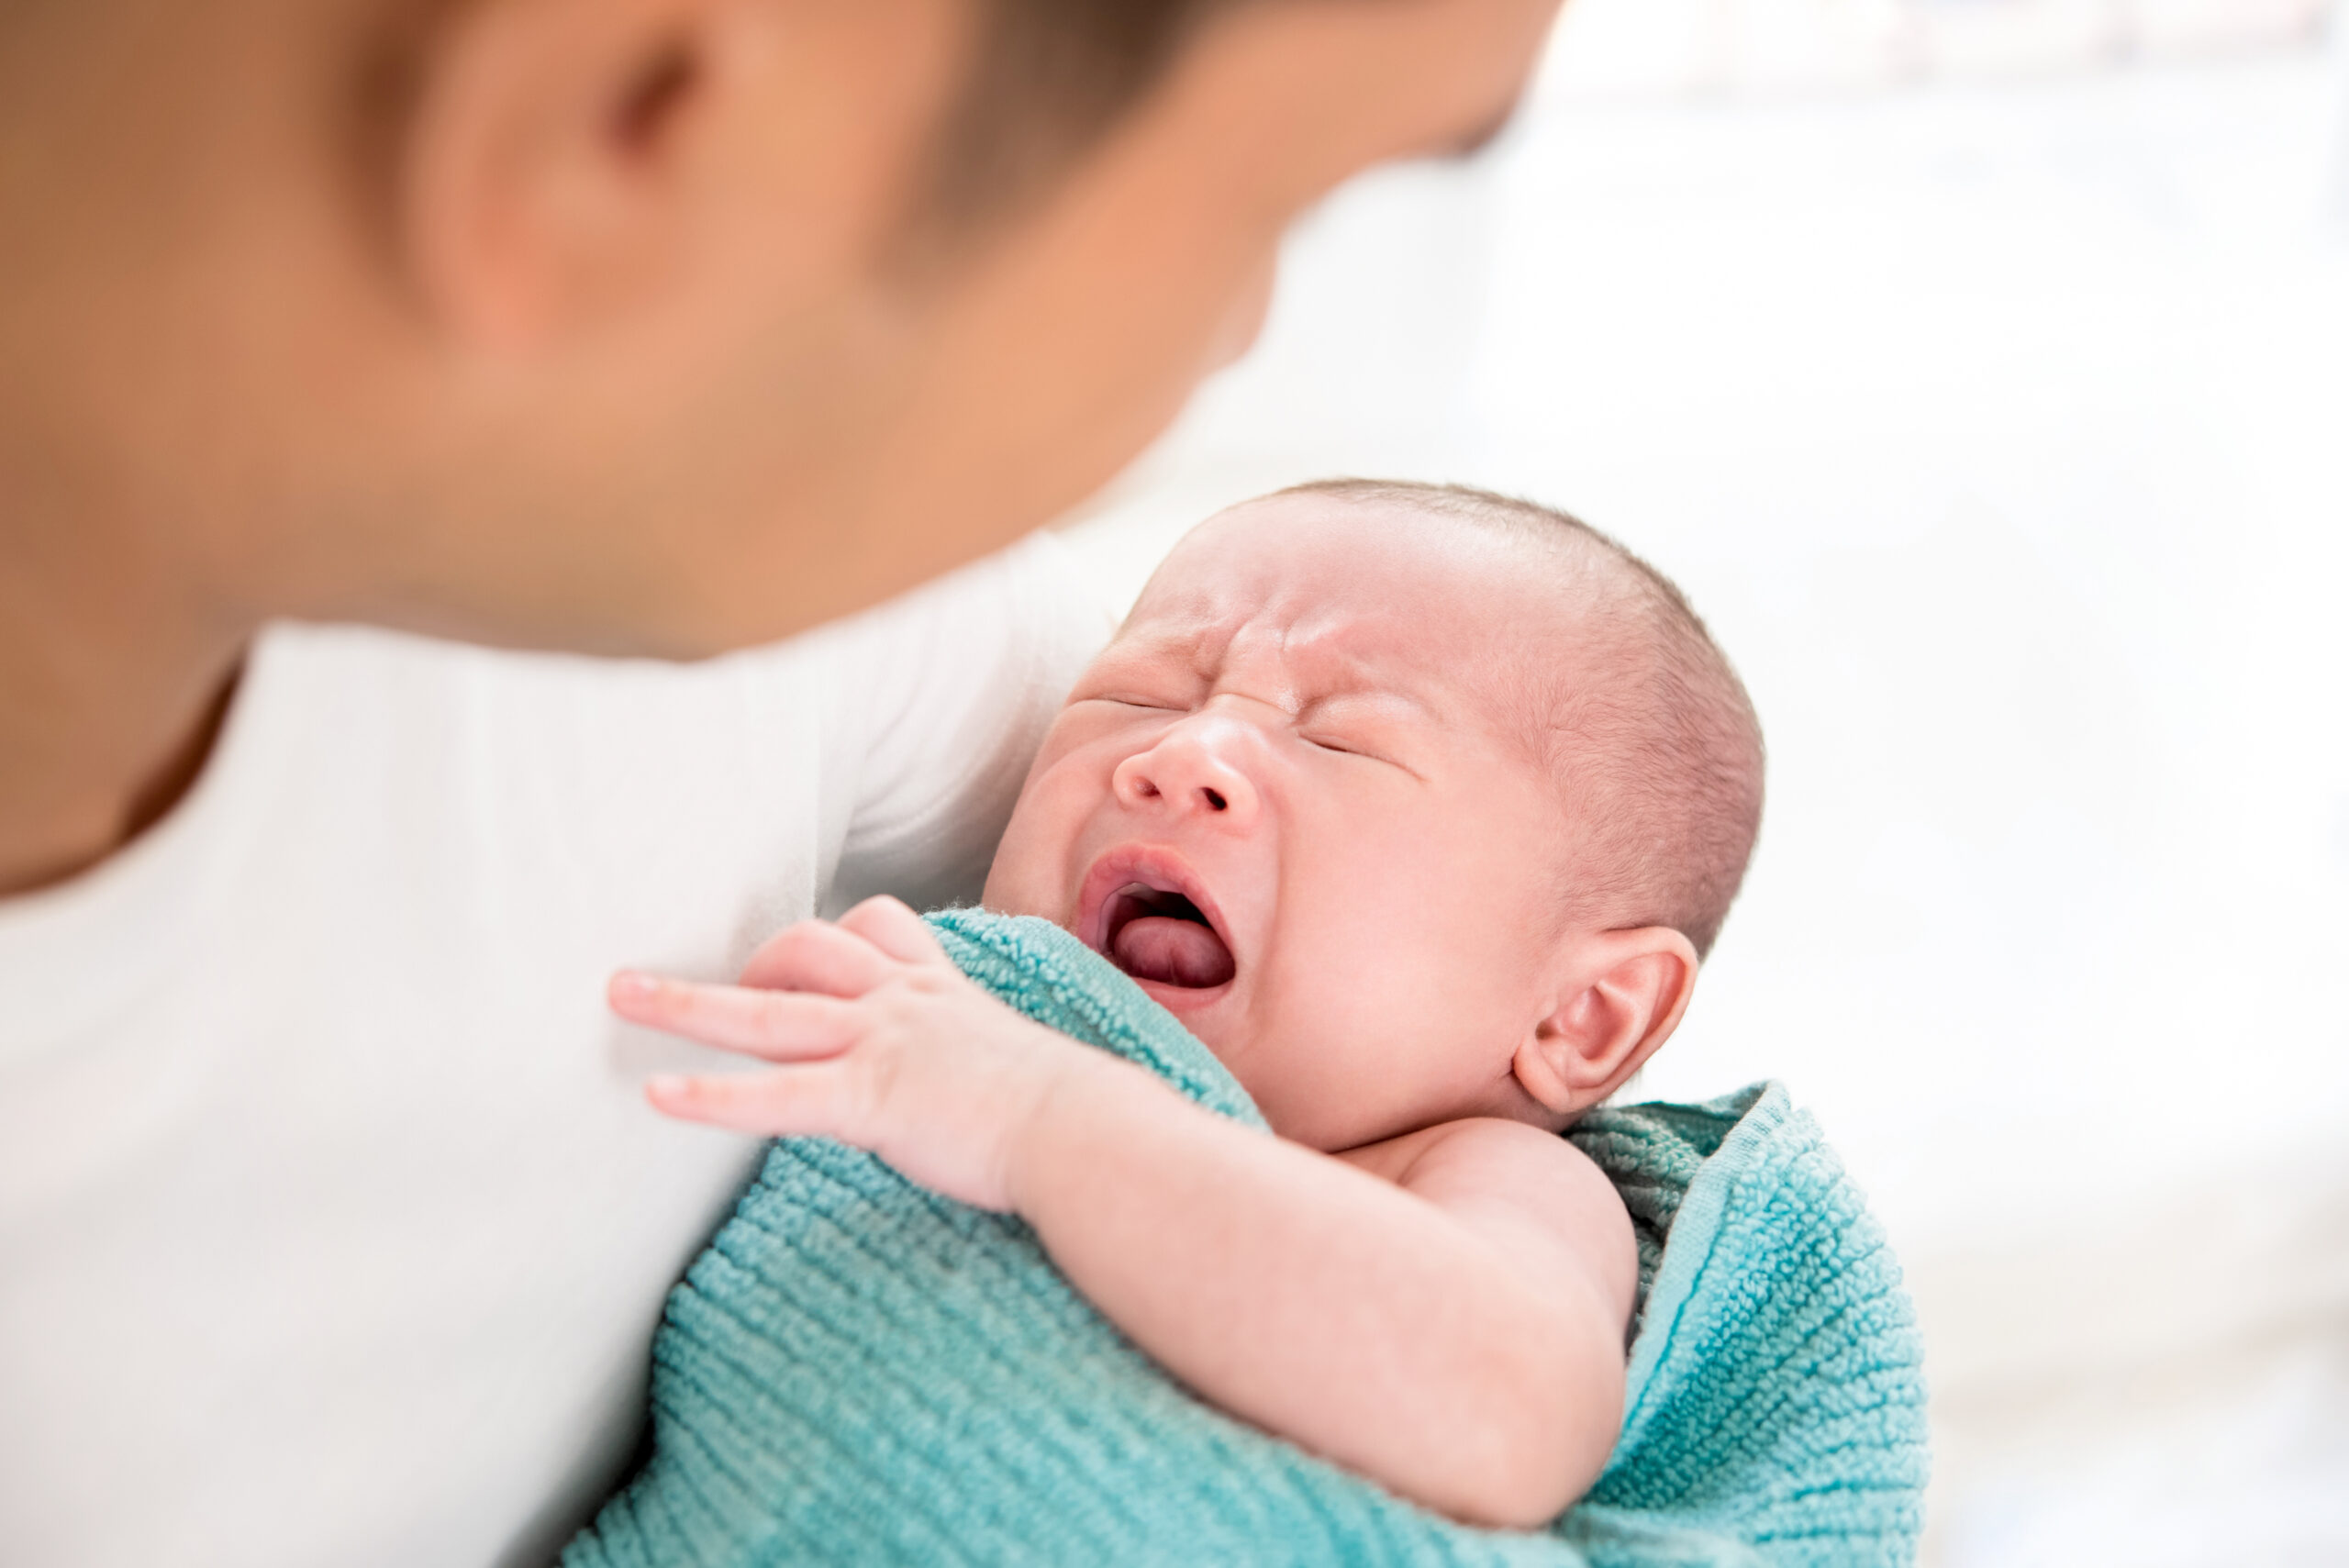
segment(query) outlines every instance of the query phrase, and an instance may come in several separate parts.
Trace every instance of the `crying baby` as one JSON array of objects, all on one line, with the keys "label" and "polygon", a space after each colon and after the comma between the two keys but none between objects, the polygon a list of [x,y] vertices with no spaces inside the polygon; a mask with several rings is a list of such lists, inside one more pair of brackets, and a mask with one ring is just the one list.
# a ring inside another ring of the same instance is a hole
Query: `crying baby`
[{"label": "crying baby", "polygon": [[962,1202],[1019,1214],[1078,1291],[1197,1396],[1440,1512],[1471,1523],[1527,1528],[1556,1517],[1598,1477],[1619,1429],[1637,1271],[1631,1220],[1608,1179],[1559,1132],[1622,1084],[1673,1033],[1744,872],[1762,807],[1762,738],[1743,687],[1677,589],[1624,549],[1560,512],[1464,488],[1348,480],[1289,490],[1224,512],[1183,540],[1071,695],[1033,766],[985,887],[989,909],[1047,917],[1106,957],[1210,1049],[1257,1103],[1276,1139],[1210,1113],[1146,1071],[1033,1023],[963,977],[913,912],[887,899],[780,933],[732,988],[622,974],[612,998],[627,1018],[774,1063],[747,1075],[657,1079],[648,1092],[666,1113],[771,1136],[823,1135],[867,1149],[913,1181]]}]

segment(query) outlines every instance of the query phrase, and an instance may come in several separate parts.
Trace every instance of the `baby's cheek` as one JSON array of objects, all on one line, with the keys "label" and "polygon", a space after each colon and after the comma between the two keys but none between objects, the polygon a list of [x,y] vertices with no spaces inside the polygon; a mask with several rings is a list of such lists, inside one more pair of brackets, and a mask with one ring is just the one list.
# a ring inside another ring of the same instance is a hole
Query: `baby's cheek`
[{"label": "baby's cheek", "polygon": [[1041,915],[1059,923],[1062,912],[1053,906],[1048,869],[1052,859],[1045,825],[1017,814],[1000,842],[983,889],[982,902],[986,908],[1008,914]]},{"label": "baby's cheek", "polygon": [[1103,793],[1064,766],[1032,773],[1017,804],[993,861],[982,896],[985,906],[1005,913],[1039,915],[1066,926],[1074,917],[1074,910],[1063,907],[1074,895],[1075,873],[1069,867],[1078,833]]}]

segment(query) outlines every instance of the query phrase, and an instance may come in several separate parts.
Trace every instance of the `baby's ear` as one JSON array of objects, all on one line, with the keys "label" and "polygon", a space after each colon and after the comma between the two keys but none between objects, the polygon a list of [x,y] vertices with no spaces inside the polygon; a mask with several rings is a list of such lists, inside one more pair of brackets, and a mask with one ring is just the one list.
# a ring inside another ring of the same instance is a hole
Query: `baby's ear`
[{"label": "baby's ear", "polygon": [[1651,927],[1606,932],[1578,940],[1566,956],[1554,1006],[1520,1043],[1513,1062],[1514,1075],[1529,1095],[1553,1113],[1571,1117],[1607,1097],[1641,1066],[1676,1028],[1691,996],[1699,960],[1687,936],[1668,927]]}]

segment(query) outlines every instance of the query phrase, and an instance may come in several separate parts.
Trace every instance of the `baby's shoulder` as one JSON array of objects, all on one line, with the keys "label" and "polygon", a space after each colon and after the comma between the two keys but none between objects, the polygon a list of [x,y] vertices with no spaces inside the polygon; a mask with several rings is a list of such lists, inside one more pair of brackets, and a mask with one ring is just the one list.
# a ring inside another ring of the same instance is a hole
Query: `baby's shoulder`
[{"label": "baby's shoulder", "polygon": [[1394,1179],[1415,1190],[1431,1183],[1457,1192],[1483,1191],[1553,1214],[1585,1215],[1620,1224],[1628,1245],[1631,1236],[1630,1216],[1611,1181],[1596,1162],[1563,1135],[1522,1122],[1494,1117],[1475,1117],[1438,1124],[1408,1137],[1416,1146]]},{"label": "baby's shoulder", "polygon": [[1476,1117],[1442,1123],[1349,1155],[1354,1162],[1484,1229],[1589,1278],[1628,1321],[1637,1280],[1637,1250],[1630,1214],[1611,1181],[1593,1161],[1562,1135],[1503,1118]]}]

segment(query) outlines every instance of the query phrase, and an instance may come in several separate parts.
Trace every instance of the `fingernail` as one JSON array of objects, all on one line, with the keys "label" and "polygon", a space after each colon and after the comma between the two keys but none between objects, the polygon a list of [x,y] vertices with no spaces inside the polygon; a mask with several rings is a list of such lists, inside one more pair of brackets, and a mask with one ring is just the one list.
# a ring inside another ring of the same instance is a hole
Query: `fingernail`
[{"label": "fingernail", "polygon": [[675,1074],[655,1074],[646,1080],[645,1088],[647,1095],[656,1099],[675,1099],[684,1097],[688,1090],[690,1080],[685,1076]]},{"label": "fingernail", "polygon": [[610,994],[616,999],[648,999],[657,993],[660,983],[654,976],[632,970],[624,970],[613,974],[609,984]]}]

